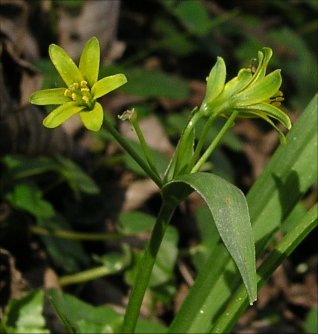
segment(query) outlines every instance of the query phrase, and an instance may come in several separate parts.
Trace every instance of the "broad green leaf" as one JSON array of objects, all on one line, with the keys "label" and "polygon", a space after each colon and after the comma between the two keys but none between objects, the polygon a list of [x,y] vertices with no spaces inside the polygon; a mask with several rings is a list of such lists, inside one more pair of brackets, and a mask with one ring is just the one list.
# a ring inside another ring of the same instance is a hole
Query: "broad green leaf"
[{"label": "broad green leaf", "polygon": [[165,16],[161,17],[157,17],[153,24],[153,28],[156,33],[160,36],[160,49],[164,50],[179,57],[182,56],[188,56],[196,50],[196,45],[194,41],[178,27],[174,25],[174,21],[170,17]]},{"label": "broad green leaf", "polygon": [[96,37],[92,37],[85,45],[81,54],[79,65],[79,69],[82,74],[84,78],[88,83],[90,88],[94,85],[98,78],[99,71],[100,57],[100,48],[98,39]]},{"label": "broad green leaf", "polygon": [[116,252],[111,252],[101,256],[95,255],[93,255],[93,259],[97,262],[102,264],[105,268],[105,273],[103,276],[116,274],[120,272],[131,263],[131,252],[129,248],[129,246],[124,244],[122,248],[123,248],[123,252],[122,253]]},{"label": "broad green leaf", "polygon": [[30,292],[23,297],[19,299],[12,299],[6,309],[4,314],[3,323],[8,333],[16,334],[25,333],[35,334],[40,333],[44,334],[49,333],[49,330],[45,328],[45,320],[43,316],[44,296],[43,290],[35,290]]},{"label": "broad green leaf", "polygon": [[[67,273],[73,273],[80,270],[83,266],[87,266],[89,263],[89,259],[80,241],[76,240],[67,240],[53,236],[49,235],[47,236],[39,236],[44,244],[47,251],[51,259],[55,264],[57,266],[63,269]],[[53,232],[56,230],[73,231],[71,226],[61,215],[57,215],[48,219],[37,219],[37,225],[46,229]]]},{"label": "broad green leaf", "polygon": [[114,90],[123,85],[127,82],[127,77],[123,74],[116,74],[114,75],[105,77],[94,84],[91,90],[94,97],[94,99],[96,99]]},{"label": "broad green leaf", "polygon": [[192,247],[190,251],[191,258],[198,272],[203,268],[209,255],[217,249],[216,247],[221,240],[212,216],[210,211],[207,205],[202,205],[195,210],[195,214],[196,222],[198,227],[200,239],[200,243]]},{"label": "broad green leaf", "polygon": [[120,225],[123,232],[128,233],[138,233],[142,232],[149,231],[151,230],[155,223],[155,217],[152,216],[138,211],[131,211],[129,212],[124,212],[120,213],[119,218]]},{"label": "broad green leaf", "polygon": [[173,194],[174,190],[174,183],[185,183],[199,193],[209,207],[219,233],[227,249],[238,267],[248,292],[251,304],[256,300],[256,280],[255,257],[254,243],[247,204],[243,193],[237,188],[223,179],[212,174],[204,173],[197,173],[193,174],[180,176],[176,179],[168,183],[163,189],[164,196],[168,196],[169,193]]},{"label": "broad green leaf", "polygon": [[32,104],[41,105],[57,105],[66,103],[71,101],[70,98],[64,95],[65,89],[66,88],[54,88],[50,89],[47,89],[38,91],[32,94],[29,99]]},{"label": "broad green leaf", "polygon": [[[317,180],[317,111],[318,95],[316,95],[309,104],[304,112],[287,136],[287,143],[277,150],[263,173],[251,189],[247,196],[256,245],[256,254],[260,255],[279,227],[281,223],[289,214],[302,196]],[[198,276],[191,290],[173,322],[169,332],[197,333],[207,332],[218,315],[224,310],[224,306],[231,298],[235,289],[240,284],[233,262],[224,250],[220,249],[217,260],[214,255],[208,260],[206,266]],[[231,280],[231,289],[228,283],[229,276]],[[187,322],[188,317],[192,322]]]},{"label": "broad green leaf", "polygon": [[203,3],[195,1],[182,1],[177,4],[173,9],[173,11],[180,20],[185,27],[191,32],[198,35],[205,35],[210,29],[212,24],[211,20],[209,16],[209,12],[207,8]]},{"label": "broad green leaf", "polygon": [[[106,306],[93,306],[69,294],[53,289],[48,291],[48,296],[57,312],[66,329],[69,329],[68,333],[86,334],[87,333],[101,334],[110,333],[120,333],[120,330],[123,316],[117,313],[108,307]],[[161,324],[140,319],[137,324],[136,331],[138,333],[164,333],[167,329]]]},{"label": "broad green leaf", "polygon": [[154,71],[147,70],[140,68],[136,68],[132,69],[125,69],[125,72],[129,81],[129,85],[125,85],[125,86],[121,88],[121,91],[131,95],[135,95],[147,98],[166,98],[180,100],[186,99],[189,95],[190,92],[189,87],[185,80],[183,80],[180,78],[172,76],[160,71]]},{"label": "broad green leaf", "polygon": [[60,156],[55,158],[41,157],[32,158],[16,155],[8,155],[3,158],[4,163],[7,165],[8,170],[7,172],[15,179],[20,179],[29,177],[51,171],[59,173],[69,184],[72,189],[77,193],[80,191],[90,194],[96,194],[100,191],[94,181],[75,163],[71,160]]},{"label": "broad green leaf", "polygon": [[42,191],[35,186],[30,184],[23,183],[21,184],[17,184],[13,190],[6,195],[6,199],[10,202],[12,206],[19,210],[25,211],[33,215],[37,218],[45,218],[47,219],[55,215],[54,209],[50,202],[46,201],[43,197]]},{"label": "broad green leaf", "polygon": [[92,131],[99,131],[102,125],[104,116],[104,112],[102,107],[100,103],[96,102],[95,103],[94,108],[90,111],[81,111],[79,114],[81,120],[86,128]]},{"label": "broad green leaf", "polygon": [[79,191],[89,194],[95,194],[99,193],[99,189],[93,179],[88,175],[75,163],[71,160],[60,156],[56,158],[58,162],[57,170],[65,179],[69,183],[70,187],[74,190],[75,194],[79,193]]},{"label": "broad green leaf", "polygon": [[177,243],[178,245],[178,234],[176,229],[172,226],[168,226],[163,240],[162,245],[157,256],[155,264],[153,270],[149,286],[154,287],[161,285],[167,282],[172,280],[174,275],[174,270],[176,263],[178,252]]},{"label": "broad green leaf", "polygon": [[61,77],[68,87],[75,82],[79,83],[84,80],[83,76],[74,62],[69,56],[62,48],[55,44],[51,44],[49,48],[49,54],[52,62],[59,73]]},{"label": "broad green leaf", "polygon": [[109,308],[104,306],[95,307],[86,303],[75,297],[57,290],[48,290],[48,295],[54,306],[58,311],[58,313],[65,327],[72,327],[77,334],[84,333],[82,334],[91,333],[101,334],[104,333],[114,333],[120,324],[122,316],[121,316]]},{"label": "broad green leaf", "polygon": [[48,128],[54,128],[60,125],[68,119],[77,113],[84,109],[84,106],[80,106],[75,102],[71,101],[64,104],[63,104],[52,111],[43,121],[43,125]]}]

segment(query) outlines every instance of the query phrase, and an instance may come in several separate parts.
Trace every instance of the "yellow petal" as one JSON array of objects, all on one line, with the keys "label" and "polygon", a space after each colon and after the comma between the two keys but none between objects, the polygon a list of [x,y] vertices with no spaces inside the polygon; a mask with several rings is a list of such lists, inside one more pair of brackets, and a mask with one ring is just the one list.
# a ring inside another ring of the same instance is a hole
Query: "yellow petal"
[{"label": "yellow petal", "polygon": [[80,58],[79,69],[88,83],[90,88],[91,88],[98,79],[99,68],[100,62],[100,48],[99,43],[96,37],[92,37],[85,45]]},{"label": "yellow petal", "polygon": [[66,84],[68,86],[69,86],[75,82],[80,82],[84,79],[81,73],[76,65],[66,52],[60,47],[52,43],[49,47],[49,54],[52,62],[59,73],[61,77]]},{"label": "yellow petal", "polygon": [[90,130],[95,131],[99,131],[102,125],[104,116],[103,109],[100,103],[96,102],[93,109],[90,111],[83,111],[79,114],[82,121],[85,127]]},{"label": "yellow petal", "polygon": [[93,95],[94,99],[96,99],[110,92],[111,91],[116,89],[121,86],[127,82],[127,77],[123,74],[118,74],[110,76],[109,76],[102,79],[95,83],[91,90],[91,91]]},{"label": "yellow petal", "polygon": [[30,103],[37,105],[56,105],[63,104],[70,101],[70,98],[64,95],[64,93],[66,89],[64,88],[52,88],[54,89],[50,89],[40,90],[35,92],[31,95],[29,99]]},{"label": "yellow petal", "polygon": [[52,111],[43,121],[43,125],[48,128],[54,128],[60,125],[75,114],[81,111],[84,107],[79,105],[74,102],[68,102],[64,104],[63,104]]}]

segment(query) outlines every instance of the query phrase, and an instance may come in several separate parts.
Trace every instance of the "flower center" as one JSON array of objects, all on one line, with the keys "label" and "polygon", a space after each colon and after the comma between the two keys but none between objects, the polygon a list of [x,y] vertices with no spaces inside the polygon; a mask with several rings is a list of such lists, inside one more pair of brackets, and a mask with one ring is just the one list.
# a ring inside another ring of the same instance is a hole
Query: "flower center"
[{"label": "flower center", "polygon": [[72,84],[64,91],[64,95],[71,98],[74,101],[78,104],[81,105],[87,106],[89,110],[93,109],[94,104],[94,100],[90,89],[87,84],[87,81],[81,81],[80,83],[76,82]]}]

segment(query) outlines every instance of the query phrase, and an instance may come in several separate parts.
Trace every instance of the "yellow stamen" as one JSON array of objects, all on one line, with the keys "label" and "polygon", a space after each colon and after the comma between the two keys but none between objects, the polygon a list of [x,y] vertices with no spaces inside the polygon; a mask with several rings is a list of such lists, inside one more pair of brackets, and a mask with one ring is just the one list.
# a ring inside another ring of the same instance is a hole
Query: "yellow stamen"
[{"label": "yellow stamen", "polygon": [[87,86],[87,81],[81,81],[80,86],[84,88],[88,87]]},{"label": "yellow stamen", "polygon": [[89,102],[89,98],[86,96],[82,96],[82,100],[87,103]]},{"label": "yellow stamen", "polygon": [[90,88],[81,88],[81,92],[83,93],[91,91],[88,89]]},{"label": "yellow stamen", "polygon": [[64,92],[64,96],[69,97],[71,97],[72,94],[70,90],[68,89],[67,88]]},{"label": "yellow stamen", "polygon": [[72,93],[71,96],[71,98],[75,101],[77,97],[78,96],[74,93]]}]

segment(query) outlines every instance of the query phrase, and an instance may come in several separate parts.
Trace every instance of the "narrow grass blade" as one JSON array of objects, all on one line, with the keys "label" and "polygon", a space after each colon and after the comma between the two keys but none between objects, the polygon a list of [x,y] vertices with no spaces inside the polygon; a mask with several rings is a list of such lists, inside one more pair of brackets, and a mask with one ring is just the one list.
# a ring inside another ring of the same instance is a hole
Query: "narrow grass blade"
[{"label": "narrow grass blade", "polygon": [[[258,271],[258,289],[260,289],[266,281],[276,269],[292,252],[318,224],[317,216],[318,210],[318,205],[316,204],[313,208],[309,210],[300,222],[291,230],[286,234],[282,240],[261,265]],[[248,305],[248,297],[244,287],[242,284],[232,298],[231,302],[210,331],[210,333],[228,333],[234,325]]]}]

